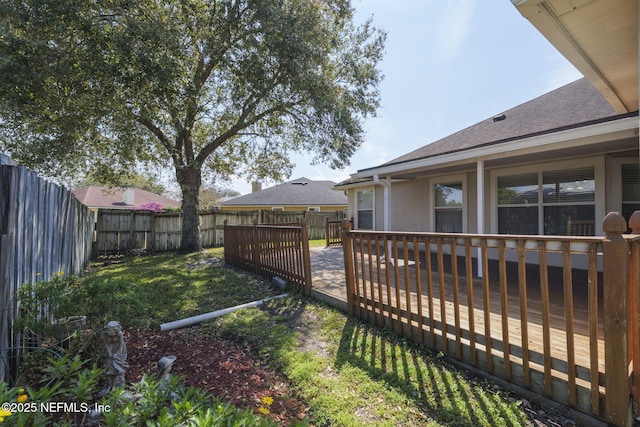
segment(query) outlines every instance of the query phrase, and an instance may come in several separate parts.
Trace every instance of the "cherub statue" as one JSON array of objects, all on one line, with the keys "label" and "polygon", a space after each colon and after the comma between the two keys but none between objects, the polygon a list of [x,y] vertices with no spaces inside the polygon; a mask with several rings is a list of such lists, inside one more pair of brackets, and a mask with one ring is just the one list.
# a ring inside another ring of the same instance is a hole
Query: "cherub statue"
[{"label": "cherub statue", "polygon": [[121,325],[116,321],[110,321],[105,327],[105,337],[106,359],[104,364],[104,368],[107,378],[107,383],[100,392],[99,396],[105,395],[116,389],[125,386],[125,372],[128,367],[127,358],[127,351],[123,336]]}]

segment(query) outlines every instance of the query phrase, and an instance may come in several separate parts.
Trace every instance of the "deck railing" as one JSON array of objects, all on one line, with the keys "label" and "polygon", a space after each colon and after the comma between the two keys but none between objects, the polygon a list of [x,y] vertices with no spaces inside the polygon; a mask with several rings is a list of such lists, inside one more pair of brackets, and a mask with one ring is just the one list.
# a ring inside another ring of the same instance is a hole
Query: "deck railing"
[{"label": "deck railing", "polygon": [[[363,320],[387,327],[477,368],[616,425],[630,425],[632,403],[629,397],[632,391],[636,403],[640,404],[640,341],[638,333],[640,302],[638,298],[640,283],[640,235],[622,236],[627,224],[620,214],[608,214],[603,225],[608,237],[571,237],[382,232],[351,230],[348,222],[343,222],[343,241],[349,312]],[[587,265],[586,270],[577,269],[577,265]]]},{"label": "deck railing", "polygon": [[326,220],[326,229],[325,233],[326,237],[326,246],[340,246],[342,243],[342,220],[330,220],[328,217]]},{"label": "deck railing", "polygon": [[312,286],[308,231],[306,220],[302,219],[298,224],[272,225],[259,225],[255,223],[251,225],[224,225],[224,236],[225,242],[224,251],[226,263],[251,271],[269,278],[277,276],[287,281],[301,291],[308,295]]}]

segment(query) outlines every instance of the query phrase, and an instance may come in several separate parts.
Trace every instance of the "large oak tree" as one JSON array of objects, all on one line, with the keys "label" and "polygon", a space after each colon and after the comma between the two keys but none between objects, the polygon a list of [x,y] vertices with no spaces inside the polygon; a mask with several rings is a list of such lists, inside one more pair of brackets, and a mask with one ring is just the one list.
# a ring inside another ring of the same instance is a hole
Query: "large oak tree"
[{"label": "large oak tree", "polygon": [[354,22],[354,10],[348,0],[102,0],[6,0],[0,6],[0,146],[19,162],[56,178],[87,172],[117,181],[119,176],[143,163],[161,166],[171,165],[183,196],[182,250],[200,250],[198,222],[198,196],[203,174],[240,175],[256,179],[287,177],[292,168],[289,158],[290,152],[311,152],[315,161],[343,168],[363,141],[363,120],[374,114],[379,104],[378,86],[382,77],[377,67],[383,52],[385,35],[368,21],[358,26]]}]

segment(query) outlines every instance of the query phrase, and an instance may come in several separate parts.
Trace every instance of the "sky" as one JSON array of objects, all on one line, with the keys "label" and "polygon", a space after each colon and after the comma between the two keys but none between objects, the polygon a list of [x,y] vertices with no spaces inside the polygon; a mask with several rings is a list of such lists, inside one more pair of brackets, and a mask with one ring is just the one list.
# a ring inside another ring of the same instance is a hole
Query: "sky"
[{"label": "sky", "polygon": [[[352,0],[358,23],[372,16],[374,25],[387,33],[384,60],[378,65],[385,77],[380,86],[381,105],[376,116],[365,121],[365,142],[352,158],[350,166],[341,170],[333,170],[327,166],[310,164],[311,155],[292,155],[296,166],[290,179],[303,178],[341,182],[358,170],[379,165],[523,103],[575,80],[582,76],[517,10],[509,0]],[[251,184],[242,180],[233,180],[228,186],[244,195],[251,191]],[[263,183],[265,188],[276,183]]]}]

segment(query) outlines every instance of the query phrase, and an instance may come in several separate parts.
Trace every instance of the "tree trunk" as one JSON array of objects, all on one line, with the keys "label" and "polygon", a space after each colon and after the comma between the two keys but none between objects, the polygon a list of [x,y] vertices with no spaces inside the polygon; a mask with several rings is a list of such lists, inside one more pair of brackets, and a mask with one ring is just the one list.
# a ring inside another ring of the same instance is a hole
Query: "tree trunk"
[{"label": "tree trunk", "polygon": [[201,175],[200,170],[193,166],[187,166],[185,170],[177,174],[178,181],[182,191],[182,231],[180,252],[194,252],[202,250],[199,231],[199,204],[198,197],[201,184]]}]

